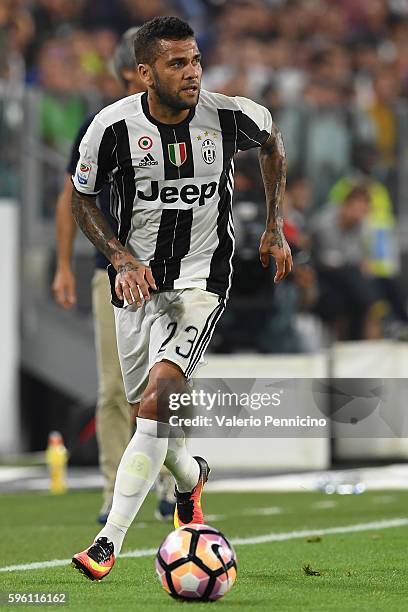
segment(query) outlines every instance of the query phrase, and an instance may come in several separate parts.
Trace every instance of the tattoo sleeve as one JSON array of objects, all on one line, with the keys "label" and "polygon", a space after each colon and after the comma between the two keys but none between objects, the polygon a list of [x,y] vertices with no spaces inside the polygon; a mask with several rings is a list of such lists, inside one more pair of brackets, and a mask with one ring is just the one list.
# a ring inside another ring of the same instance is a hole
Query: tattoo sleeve
[{"label": "tattoo sleeve", "polygon": [[261,171],[265,190],[267,210],[266,231],[271,232],[272,236],[272,243],[282,247],[283,241],[282,227],[283,223],[282,212],[282,207],[285,190],[287,168],[285,151],[282,136],[277,126],[273,123],[271,135],[265,143],[260,149],[259,156]]},{"label": "tattoo sleeve", "polygon": [[73,189],[72,198],[72,212],[77,224],[83,232],[99,251],[101,251],[117,270],[120,263],[129,253],[115,236],[105,217],[96,204],[96,198],[91,198],[87,196],[83,196]]}]

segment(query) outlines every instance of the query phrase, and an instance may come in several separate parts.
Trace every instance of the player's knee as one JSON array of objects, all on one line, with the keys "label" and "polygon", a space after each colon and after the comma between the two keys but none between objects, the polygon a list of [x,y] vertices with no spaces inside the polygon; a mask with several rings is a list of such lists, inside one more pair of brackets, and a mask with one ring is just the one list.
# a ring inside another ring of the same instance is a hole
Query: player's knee
[{"label": "player's knee", "polygon": [[147,388],[143,394],[139,405],[138,412],[138,417],[153,420],[159,420],[158,409],[158,392],[156,387],[151,386]]},{"label": "player's knee", "polygon": [[162,388],[160,384],[151,386],[143,393],[140,404],[138,413],[138,417],[163,422],[168,422],[169,418],[169,396],[173,391],[171,384],[167,384]]},{"label": "player's knee", "polygon": [[162,422],[167,422],[169,417],[169,395],[177,393],[184,393],[186,384],[184,375],[180,369],[174,364],[162,361],[158,363],[152,368],[149,379],[149,383],[141,399],[138,416],[144,418],[161,421]]}]

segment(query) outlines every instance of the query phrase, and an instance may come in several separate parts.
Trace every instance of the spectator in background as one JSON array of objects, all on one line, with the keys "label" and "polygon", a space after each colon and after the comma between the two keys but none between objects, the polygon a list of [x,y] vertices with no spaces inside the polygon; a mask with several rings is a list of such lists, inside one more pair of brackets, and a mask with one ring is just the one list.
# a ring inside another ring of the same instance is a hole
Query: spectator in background
[{"label": "spectator in background", "polygon": [[71,0],[68,2],[65,0],[35,0],[30,3],[29,9],[33,19],[35,27],[35,37],[27,51],[26,56],[27,70],[30,82],[35,82],[38,58],[44,45],[51,39],[59,40],[65,38],[75,30],[81,28],[81,23],[82,13],[86,4],[86,0]]},{"label": "spectator in background", "polygon": [[86,0],[83,10],[81,20],[81,25],[83,29],[90,28],[109,28],[114,31],[116,35],[123,33],[128,28],[131,23],[128,16],[125,5],[119,0]]},{"label": "spectator in background", "polygon": [[45,155],[42,171],[43,172],[42,207],[44,217],[51,217],[54,211],[55,193],[59,192],[61,176],[53,170],[56,156],[63,160],[67,157],[78,129],[90,106],[96,106],[97,103],[107,105],[122,96],[122,89],[107,67],[107,58],[112,55],[117,38],[110,32],[99,30],[91,34],[82,30],[75,30],[68,36],[50,39],[43,45],[39,54],[37,75],[39,99],[40,133]]},{"label": "spectator in background", "polygon": [[348,122],[348,110],[342,105],[344,101],[343,92],[339,85],[332,80],[324,79],[311,80],[305,90],[304,95],[308,109],[307,122],[305,126],[305,161],[306,173],[310,180],[314,194],[315,205],[319,206],[324,203],[328,191],[333,182],[345,172],[349,164],[350,152],[350,140]]},{"label": "spectator in background", "polygon": [[309,181],[302,175],[296,175],[289,178],[286,189],[285,198],[285,223],[286,227],[285,234],[288,239],[288,232],[292,232],[294,237],[290,242],[300,250],[310,250],[310,240],[308,224],[312,202],[312,193]]},{"label": "spectator in background", "polygon": [[310,241],[307,218],[311,201],[311,192],[309,183],[305,177],[300,175],[289,178],[285,195],[284,210],[284,232],[293,254],[296,263],[293,272],[288,278],[284,286],[276,287],[273,299],[271,314],[268,319],[263,336],[263,345],[264,352],[278,353],[287,353],[310,352],[320,347],[320,334],[311,313],[317,303],[318,291],[316,274],[310,258]]},{"label": "spectator in background", "polygon": [[26,50],[34,39],[35,33],[35,27],[33,19],[30,13],[19,3],[12,0],[0,0],[0,81],[3,80],[13,84],[21,83],[25,77],[25,58]]},{"label": "spectator in background", "polygon": [[[288,278],[284,286],[276,287],[268,317],[262,333],[259,349],[260,352],[277,354],[284,353],[305,353],[317,350],[321,347],[321,334],[313,313],[318,297],[318,288],[316,274],[308,253],[299,251],[295,249],[295,264],[293,272]],[[293,247],[287,235],[288,244]]]},{"label": "spectator in background", "polygon": [[125,7],[127,14],[127,18],[135,25],[139,25],[157,16],[162,16],[170,13],[175,14],[176,10],[171,0],[149,0],[148,2],[145,0],[118,0]]},{"label": "spectator in background", "polygon": [[262,93],[261,101],[270,111],[280,128],[284,138],[287,155],[289,171],[293,173],[304,171],[305,161],[305,143],[304,106],[301,102],[297,103],[293,102],[285,104],[282,94],[282,90],[273,77]]},{"label": "spectator in background", "polygon": [[[234,280],[231,290],[229,312],[221,319],[215,338],[213,351],[226,353],[242,350],[253,350],[259,353],[289,353],[308,352],[319,347],[319,339],[314,325],[299,325],[299,313],[310,313],[316,304],[317,296],[316,274],[311,264],[307,249],[309,245],[306,229],[306,217],[310,199],[310,186],[304,177],[296,177],[289,182],[286,194],[284,213],[285,217],[284,232],[297,260],[296,268],[288,278],[284,286],[276,287],[271,282],[271,271],[262,269],[259,263],[259,232],[264,219],[263,199],[264,195],[256,156],[247,151],[236,158],[235,195],[233,208],[237,249],[234,259]],[[252,317],[246,316],[249,311]],[[245,316],[245,324],[241,324]]]},{"label": "spectator in background", "polygon": [[22,127],[21,123],[23,114],[19,103],[14,97],[18,98],[22,91],[21,86],[25,78],[25,54],[27,49],[34,37],[35,31],[33,20],[29,12],[21,3],[14,0],[0,0],[0,141],[2,145],[0,149],[0,197],[17,197],[20,192],[21,181],[19,174],[21,167],[21,152],[20,135]]},{"label": "spectator in background", "polygon": [[354,163],[351,172],[340,179],[332,188],[329,194],[329,202],[339,205],[356,186],[361,186],[368,190],[370,202],[366,223],[367,229],[367,261],[371,273],[374,278],[378,295],[387,302],[390,316],[395,319],[406,324],[408,321],[406,309],[398,281],[399,267],[399,252],[396,231],[396,221],[390,196],[388,190],[384,184],[377,180],[374,173],[378,158],[378,152],[375,146],[369,143],[359,143],[354,150]]},{"label": "spectator in background", "polygon": [[408,4],[403,15],[398,15],[396,19],[394,20],[390,36],[390,44],[394,54],[394,74],[401,87],[400,91],[401,97],[408,98]]},{"label": "spectator in background", "polygon": [[368,191],[361,187],[354,187],[345,197],[337,207],[328,206],[316,216],[312,224],[312,248],[320,286],[320,295],[316,310],[323,320],[331,326],[337,339],[344,340],[373,339],[381,337],[380,320],[376,307],[377,299],[375,288],[368,263],[369,253],[366,246],[365,225],[370,209],[370,197]]},{"label": "spectator in background", "polygon": [[379,161],[386,180],[390,171],[394,168],[395,164],[397,149],[397,127],[396,106],[400,90],[400,85],[391,68],[383,68],[378,73],[375,78],[373,86],[373,94],[372,99],[365,110],[375,126],[375,140],[379,155]]},{"label": "spectator in background", "polygon": [[42,42],[57,35],[62,33],[61,29],[64,28],[65,32],[69,29],[80,28],[82,13],[86,4],[86,0],[71,0],[68,2],[65,0],[38,0],[32,4],[31,9],[36,28],[37,40]]},{"label": "spectator in background", "polygon": [[72,48],[68,41],[53,39],[43,46],[39,58],[39,81],[42,88],[41,97],[41,131],[44,141],[62,154],[67,154],[81,122],[86,112],[86,107],[79,90],[81,81],[78,81],[78,68]]},{"label": "spectator in background", "polygon": [[19,47],[30,71],[35,70],[38,52],[49,39],[66,37],[78,30],[94,31],[109,29],[117,36],[131,25],[137,25],[154,15],[175,14],[190,18],[198,25],[206,62],[215,60],[208,57],[213,49],[225,44],[231,51],[224,59],[226,74],[241,64],[242,72],[248,72],[245,63],[249,61],[255,66],[255,74],[247,76],[251,87],[264,86],[264,74],[269,72],[280,90],[284,104],[296,102],[301,90],[309,81],[330,79],[340,88],[347,87],[346,99],[352,102],[355,85],[361,86],[364,80],[365,104],[377,85],[381,91],[374,92],[374,97],[383,97],[382,76],[385,70],[392,84],[385,86],[406,97],[408,84],[407,73],[408,20],[401,3],[382,0],[320,0],[314,3],[301,0],[241,0],[233,2],[204,0],[105,0],[0,0],[0,24],[12,22],[18,31]]},{"label": "spectator in background", "polygon": [[235,40],[227,38],[220,40],[210,57],[215,59],[216,64],[206,69],[205,88],[214,89],[226,95],[236,95],[237,91],[242,95],[260,98],[262,91],[269,82],[272,74],[271,68],[267,63],[267,55],[265,43],[252,37],[243,37],[237,49]]},{"label": "spectator in background", "polygon": [[40,86],[36,100],[38,106],[40,142],[43,147],[43,162],[40,169],[42,175],[41,204],[43,218],[51,218],[54,211],[54,195],[59,189],[61,178],[59,173],[55,172],[55,158],[63,160],[67,156],[73,140],[86,112],[86,104],[79,90],[81,81],[78,81],[77,65],[72,48],[66,40],[51,39],[42,47],[39,57],[38,77]]}]

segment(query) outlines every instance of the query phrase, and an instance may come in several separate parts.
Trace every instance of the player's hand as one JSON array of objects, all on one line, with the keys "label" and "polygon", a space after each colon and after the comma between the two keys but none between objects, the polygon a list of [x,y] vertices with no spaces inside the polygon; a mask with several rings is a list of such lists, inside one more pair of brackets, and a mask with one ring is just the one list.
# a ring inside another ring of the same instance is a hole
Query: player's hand
[{"label": "player's hand", "polygon": [[291,272],[293,265],[291,251],[281,228],[270,230],[266,230],[262,235],[259,249],[260,259],[263,267],[268,269],[270,261],[270,256],[272,256],[275,260],[277,270],[274,278],[274,282],[277,283],[286,277]]},{"label": "player's hand", "polygon": [[74,275],[70,267],[57,268],[52,287],[55,301],[65,309],[70,309],[75,305],[77,300],[76,293],[76,284]]},{"label": "player's hand", "polygon": [[129,305],[135,302],[142,307],[142,302],[141,293],[145,300],[150,300],[149,288],[157,290],[154,278],[151,269],[137,261],[133,256],[129,254],[117,265],[117,273],[115,281],[115,291],[120,300],[126,299]]}]

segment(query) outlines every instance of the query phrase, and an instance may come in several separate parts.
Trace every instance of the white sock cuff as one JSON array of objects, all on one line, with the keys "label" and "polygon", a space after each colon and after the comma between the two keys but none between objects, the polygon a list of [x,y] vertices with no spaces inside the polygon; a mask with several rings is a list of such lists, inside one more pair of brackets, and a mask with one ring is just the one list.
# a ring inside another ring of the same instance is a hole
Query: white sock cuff
[{"label": "white sock cuff", "polygon": [[139,417],[136,418],[137,426],[136,431],[142,434],[157,438],[168,438],[170,431],[170,426],[169,424]]}]

